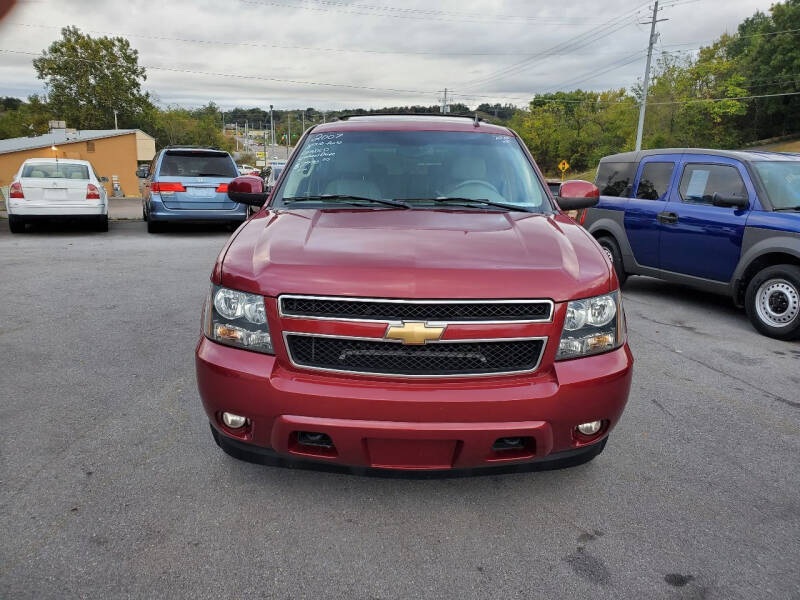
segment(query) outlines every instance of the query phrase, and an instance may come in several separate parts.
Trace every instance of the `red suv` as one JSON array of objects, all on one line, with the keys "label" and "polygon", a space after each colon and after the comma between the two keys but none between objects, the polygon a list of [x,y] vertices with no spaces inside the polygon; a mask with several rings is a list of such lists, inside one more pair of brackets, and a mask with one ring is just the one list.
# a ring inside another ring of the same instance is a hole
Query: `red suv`
[{"label": "red suv", "polygon": [[464,117],[381,115],[345,118],[308,129],[269,196],[260,177],[237,177],[228,188],[232,201],[264,207],[237,230],[217,258],[203,315],[203,335],[195,351],[198,385],[216,443],[234,457],[271,463],[284,456],[356,467],[442,470],[538,462],[549,467],[580,464],[600,454],[626,403],[633,369],[619,287],[613,268],[594,238],[561,211],[589,207],[598,201],[597,187],[577,180],[561,185],[558,206],[523,142],[511,130]]}]

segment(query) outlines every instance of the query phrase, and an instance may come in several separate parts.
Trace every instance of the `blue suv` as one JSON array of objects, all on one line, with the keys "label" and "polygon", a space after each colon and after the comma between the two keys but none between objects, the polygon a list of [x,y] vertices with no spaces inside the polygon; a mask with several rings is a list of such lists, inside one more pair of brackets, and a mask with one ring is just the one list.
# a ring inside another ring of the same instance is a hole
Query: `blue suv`
[{"label": "blue suv", "polygon": [[228,183],[239,175],[236,165],[229,153],[217,150],[186,147],[168,147],[158,152],[151,163],[147,172],[143,168],[138,174],[146,176],[142,189],[143,216],[147,223],[148,232],[153,233],[160,231],[167,222],[222,222],[238,225],[247,218],[247,206],[233,202],[228,197]]},{"label": "blue suv", "polygon": [[621,283],[630,275],[645,275],[676,282],[731,296],[736,304],[744,307],[755,328],[765,335],[780,339],[800,338],[800,155],[749,151],[725,151],[698,149],[664,149],[624,153],[606,157],[600,162],[596,182],[601,194],[599,203],[584,214],[584,225],[600,244],[613,264]]}]

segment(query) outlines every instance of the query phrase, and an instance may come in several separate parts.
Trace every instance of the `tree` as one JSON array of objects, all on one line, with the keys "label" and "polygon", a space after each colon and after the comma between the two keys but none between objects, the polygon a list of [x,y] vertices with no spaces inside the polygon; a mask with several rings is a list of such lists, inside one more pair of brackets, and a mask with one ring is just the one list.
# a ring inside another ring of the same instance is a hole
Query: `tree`
[{"label": "tree", "polygon": [[142,83],[146,78],[145,69],[138,64],[138,51],[132,48],[127,40],[121,37],[106,37],[94,38],[80,32],[75,26],[61,29],[62,39],[53,42],[33,64],[39,79],[46,81],[47,99],[51,110],[59,119],[67,121],[68,126],[84,129],[99,129],[114,127],[114,110],[118,111],[118,122],[121,127],[136,127],[146,111],[152,108],[148,93],[142,91]]},{"label": "tree", "polygon": [[15,98],[5,98],[0,101],[0,139],[38,135],[48,132],[48,123],[53,117],[48,106],[37,96],[29,96],[27,103]]}]

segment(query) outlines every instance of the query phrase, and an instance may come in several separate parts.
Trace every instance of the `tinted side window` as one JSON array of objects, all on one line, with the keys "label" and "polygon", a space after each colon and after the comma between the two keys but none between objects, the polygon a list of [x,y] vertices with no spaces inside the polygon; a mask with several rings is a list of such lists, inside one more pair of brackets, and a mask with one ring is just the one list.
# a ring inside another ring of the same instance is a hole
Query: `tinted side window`
[{"label": "tinted side window", "polygon": [[649,162],[644,165],[637,189],[636,197],[640,199],[655,200],[659,200],[667,193],[674,168],[674,163],[660,162]]},{"label": "tinted side window", "polygon": [[685,167],[681,180],[680,189],[681,198],[685,203],[706,204],[712,204],[713,196],[716,193],[726,197],[736,196],[742,198],[747,198],[745,185],[737,169],[733,166],[708,164],[690,164]]},{"label": "tinted side window", "polygon": [[612,162],[601,162],[598,169],[595,183],[600,190],[600,194],[608,196],[627,197],[632,187],[636,164],[634,163]]}]

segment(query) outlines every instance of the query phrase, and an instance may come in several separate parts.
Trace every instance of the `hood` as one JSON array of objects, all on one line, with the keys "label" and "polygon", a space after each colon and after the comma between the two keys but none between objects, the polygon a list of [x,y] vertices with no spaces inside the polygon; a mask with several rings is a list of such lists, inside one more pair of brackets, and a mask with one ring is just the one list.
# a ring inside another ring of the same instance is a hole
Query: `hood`
[{"label": "hood", "polygon": [[424,299],[502,299],[545,298],[562,301],[610,292],[612,281],[611,268],[594,240],[567,216],[557,215],[449,210],[329,210],[266,210],[248,221],[224,251],[215,273],[223,286],[273,297],[283,293],[365,297]]}]

